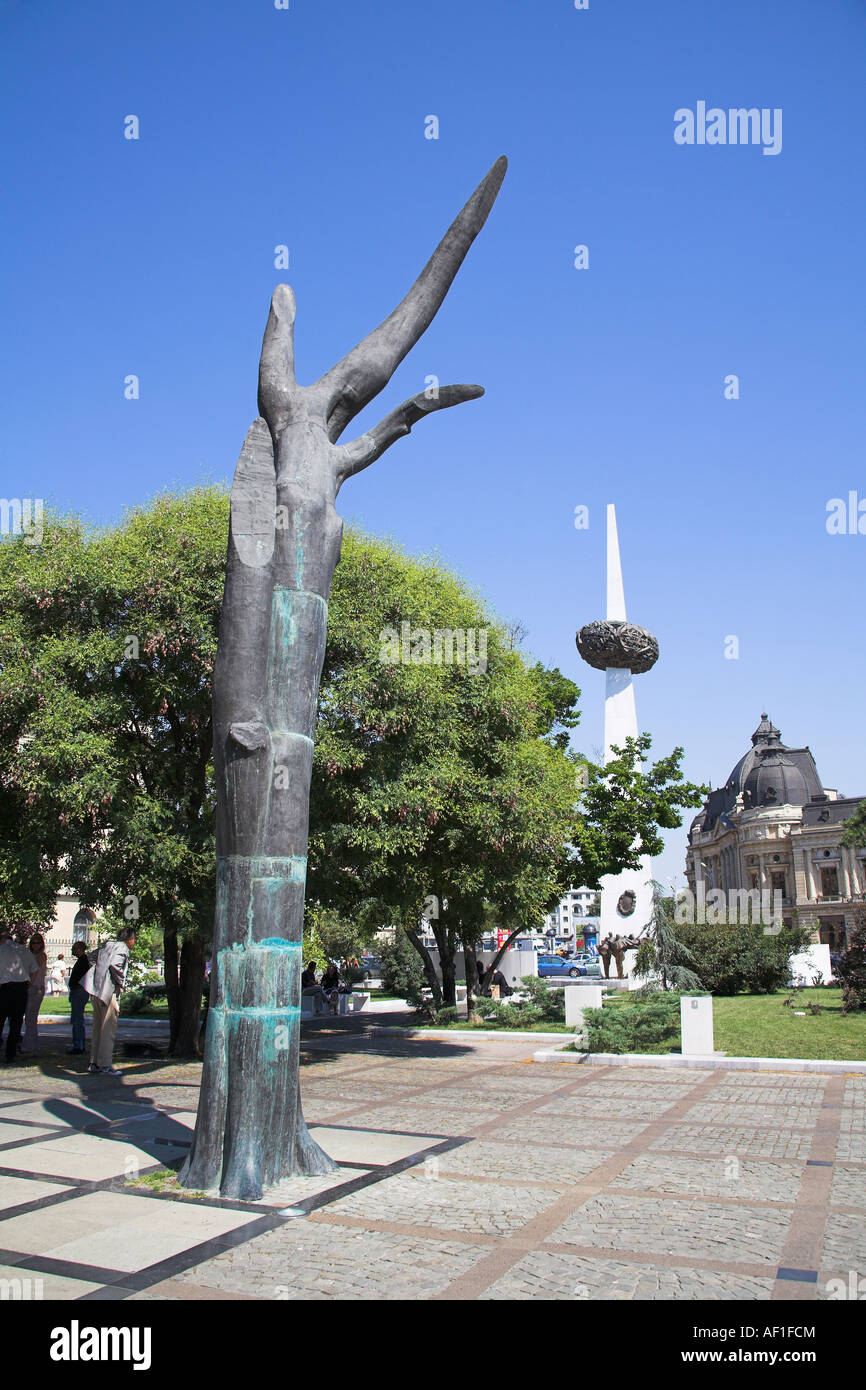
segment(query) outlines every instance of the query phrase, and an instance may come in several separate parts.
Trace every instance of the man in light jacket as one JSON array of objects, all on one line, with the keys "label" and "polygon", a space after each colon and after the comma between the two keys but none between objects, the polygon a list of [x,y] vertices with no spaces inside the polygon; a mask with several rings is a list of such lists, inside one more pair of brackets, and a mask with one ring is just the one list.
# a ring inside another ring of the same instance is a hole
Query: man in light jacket
[{"label": "man in light jacket", "polygon": [[82,982],[84,988],[91,996],[93,1015],[91,1038],[91,1060],[87,1072],[108,1075],[121,1075],[120,1071],[112,1066],[113,1052],[119,1017],[119,996],[125,985],[129,962],[129,950],[135,941],[135,928],[129,927],[121,930],[116,940],[110,940],[99,948],[92,968]]},{"label": "man in light jacket", "polygon": [[13,1063],[17,1055],[22,1025],[27,1004],[30,979],[40,968],[35,956],[27,947],[14,942],[9,930],[5,928],[0,931],[0,1036],[7,1018],[9,1025],[5,1057],[7,1063]]}]

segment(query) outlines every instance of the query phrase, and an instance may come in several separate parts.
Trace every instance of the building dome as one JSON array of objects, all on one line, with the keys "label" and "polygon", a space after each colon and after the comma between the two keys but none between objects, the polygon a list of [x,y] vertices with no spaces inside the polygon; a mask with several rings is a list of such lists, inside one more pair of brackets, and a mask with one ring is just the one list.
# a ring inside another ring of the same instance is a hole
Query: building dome
[{"label": "building dome", "polygon": [[787,752],[770,749],[756,760],[743,785],[744,804],[745,808],[788,804],[802,806],[809,804],[813,794],[806,772]]},{"label": "building dome", "polygon": [[750,810],[785,805],[804,806],[825,795],[812,754],[808,747],[797,749],[789,748],[781,742],[780,732],[763,712],[760,722],[751,737],[752,746],[736,763],[723,787],[710,793],[701,816],[701,825],[694,824],[692,829],[712,830],[721,817],[741,809]]}]

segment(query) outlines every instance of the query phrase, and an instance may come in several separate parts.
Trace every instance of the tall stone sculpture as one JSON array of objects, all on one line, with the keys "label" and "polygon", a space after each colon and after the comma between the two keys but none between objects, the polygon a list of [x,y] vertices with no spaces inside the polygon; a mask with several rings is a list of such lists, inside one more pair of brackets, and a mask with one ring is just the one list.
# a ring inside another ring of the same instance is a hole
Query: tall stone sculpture
[{"label": "tall stone sculpture", "polygon": [[[627,621],[615,508],[613,504],[607,504],[606,618],[584,625],[577,634],[576,642],[580,655],[589,665],[606,672],[604,725],[605,763],[612,761],[614,746],[623,747],[628,737],[636,739],[638,735],[633,676],[651,670],[660,655],[656,638],[645,629]],[[629,932],[640,933],[650,920],[652,909],[652,870],[650,858],[643,856],[638,869],[628,869],[602,879],[600,939]]]},{"label": "tall stone sculpture", "polygon": [[217,803],[217,883],[210,1004],[199,1110],[191,1153],[179,1179],[187,1188],[219,1188],[222,1196],[256,1201],[265,1186],[292,1174],[327,1174],[335,1166],[309,1135],[303,1118],[298,1083],[301,954],[311,773],[318,690],[325,650],[328,596],[341,549],[343,525],[334,505],[343,481],[367,467],[426,414],[482,396],[480,385],[454,385],[410,398],[352,443],[336,443],[351,420],[385,387],[399,364],[431,323],[499,191],[507,165],[500,157],[456,218],[406,297],[383,323],[311,386],[299,386],[293,369],[294,296],[285,284],[274,292],[260,359],[257,417],[246,436],[233,482],[226,577],[213,694],[214,751]]}]

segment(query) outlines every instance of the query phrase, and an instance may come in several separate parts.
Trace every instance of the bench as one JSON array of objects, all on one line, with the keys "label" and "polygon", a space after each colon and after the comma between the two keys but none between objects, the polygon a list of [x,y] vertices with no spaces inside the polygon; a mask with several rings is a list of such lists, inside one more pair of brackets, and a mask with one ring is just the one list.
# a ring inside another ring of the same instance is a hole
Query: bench
[{"label": "bench", "polygon": [[338,994],[338,1006],[337,1015],[332,1014],[331,1009],[323,1006],[319,1000],[310,996],[302,996],[300,1018],[305,1020],[338,1016],[342,1016],[363,1010],[369,1002],[370,993],[353,992],[349,994]]}]

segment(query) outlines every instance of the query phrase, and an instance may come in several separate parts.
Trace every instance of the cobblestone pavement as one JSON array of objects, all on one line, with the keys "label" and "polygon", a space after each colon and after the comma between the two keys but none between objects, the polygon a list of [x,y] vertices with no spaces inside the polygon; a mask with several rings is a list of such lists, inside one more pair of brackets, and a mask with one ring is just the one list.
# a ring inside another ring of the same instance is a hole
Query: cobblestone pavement
[{"label": "cobblestone pavement", "polygon": [[382,1038],[365,1029],[322,1029],[304,1035],[302,1085],[305,1113],[315,1135],[341,1166],[326,1178],[287,1180],[252,1204],[181,1194],[171,1174],[188,1150],[198,1097],[199,1066],[134,1059],[116,1081],[87,1077],[53,1056],[0,1073],[0,1279],[42,1278],[46,1297],[78,1300],[285,1299],[811,1300],[831,1297],[832,1282],[866,1276],[866,1077],[621,1067],[577,1067],[531,1061],[532,1043]]}]

